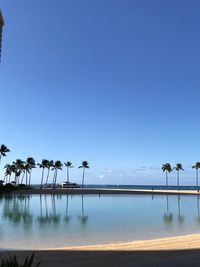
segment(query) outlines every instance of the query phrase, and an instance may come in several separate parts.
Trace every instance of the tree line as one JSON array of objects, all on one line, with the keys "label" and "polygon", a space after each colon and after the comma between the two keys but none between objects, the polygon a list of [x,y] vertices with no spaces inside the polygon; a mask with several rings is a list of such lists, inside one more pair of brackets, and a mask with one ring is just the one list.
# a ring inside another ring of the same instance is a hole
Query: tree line
[{"label": "tree line", "polygon": [[[74,167],[70,161],[64,162],[64,164],[59,160],[54,161],[52,160],[43,159],[40,163],[36,163],[35,159],[29,156],[25,161],[18,159],[11,164],[6,164],[4,168],[5,170],[4,178],[3,182],[10,183],[12,174],[14,174],[14,182],[17,184],[25,184],[26,187],[30,187],[31,184],[32,170],[38,166],[42,169],[40,188],[42,188],[44,184],[47,185],[49,181],[50,171],[53,171],[52,187],[55,188],[57,183],[58,171],[61,170],[64,165],[67,169],[67,181],[69,184],[69,170]],[[168,189],[169,184],[168,181],[168,174],[175,170],[177,173],[177,187],[180,191],[180,171],[184,171],[183,167],[181,163],[177,163],[175,167],[172,167],[170,163],[166,163],[162,165],[162,169],[166,174],[166,188]],[[89,163],[86,161],[82,161],[82,164],[78,167],[83,169],[82,174],[82,187],[84,186],[85,170],[89,168]],[[4,158],[10,151],[6,145],[2,144],[0,147],[0,164],[3,156]],[[199,189],[199,176],[200,162],[196,162],[192,168],[196,170],[196,185],[198,191]],[[46,177],[45,176],[45,169],[47,170]],[[45,178],[45,183],[43,182]]]},{"label": "tree line", "polygon": [[[58,171],[62,169],[64,165],[67,169],[67,182],[69,183],[70,178],[69,177],[69,170],[74,167],[72,163],[73,162],[68,161],[63,163],[59,160],[54,161],[52,160],[43,159],[40,163],[36,163],[35,159],[33,157],[29,157],[24,161],[20,159],[17,159],[10,164],[6,164],[4,168],[5,169],[4,178],[2,181],[6,184],[11,182],[11,178],[13,173],[14,175],[14,183],[18,185],[23,184],[27,187],[31,187],[32,170],[38,166],[42,170],[40,187],[42,190],[43,184],[47,185],[49,182],[50,171],[54,172],[53,173],[53,178],[51,184],[53,188],[55,188],[57,183]],[[77,168],[82,168],[82,189],[84,185],[85,175],[85,170],[89,168],[90,167],[88,162],[86,161],[82,161],[82,164]],[[1,162],[2,157],[5,157],[10,150],[3,143],[0,147],[0,164]],[[45,170],[47,170],[46,175],[45,177]]]},{"label": "tree line", "polygon": [[[164,165],[163,163],[162,169],[164,173],[165,171],[166,175],[166,187],[168,190],[168,174],[172,172],[173,170],[174,169],[177,173],[177,187],[179,191],[180,189],[180,172],[185,170],[183,168],[183,167],[181,163],[177,163],[175,167],[172,167],[170,163],[165,163]],[[196,170],[196,185],[198,192],[199,190],[199,176],[200,162],[196,162],[194,166],[191,167]]]}]

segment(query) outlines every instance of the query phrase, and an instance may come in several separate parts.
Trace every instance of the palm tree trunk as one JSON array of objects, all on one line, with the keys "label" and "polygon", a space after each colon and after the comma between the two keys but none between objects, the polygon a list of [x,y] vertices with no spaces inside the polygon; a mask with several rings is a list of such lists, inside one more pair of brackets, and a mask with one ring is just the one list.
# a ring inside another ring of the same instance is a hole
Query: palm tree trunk
[{"label": "palm tree trunk", "polygon": [[168,191],[168,172],[166,170],[166,188]]},{"label": "palm tree trunk", "polygon": [[46,184],[47,186],[48,182],[50,172],[50,168],[48,168],[48,171],[46,180]]},{"label": "palm tree trunk", "polygon": [[57,176],[58,170],[54,170],[56,171],[55,174],[55,179],[54,188],[55,190],[57,180]]},{"label": "palm tree trunk", "polygon": [[199,190],[198,181],[198,168],[196,171],[196,180],[197,192]]},{"label": "palm tree trunk", "polygon": [[27,188],[28,180],[28,174],[26,169],[26,186]]},{"label": "palm tree trunk", "polygon": [[83,172],[82,183],[82,187],[83,189],[84,182],[85,172],[85,168],[83,166]]},{"label": "palm tree trunk", "polygon": [[29,179],[29,187],[30,189],[31,181],[32,173],[32,169],[30,170]]},{"label": "palm tree trunk", "polygon": [[67,167],[67,181],[69,184],[69,167]]},{"label": "palm tree trunk", "polygon": [[42,177],[41,182],[40,189],[42,189],[43,180],[44,174],[44,168],[42,168]]},{"label": "palm tree trunk", "polygon": [[23,173],[21,181],[21,185],[23,182],[23,178],[24,180],[25,173]]},{"label": "palm tree trunk", "polygon": [[55,170],[54,170],[52,183],[52,187],[54,187],[55,179]]},{"label": "palm tree trunk", "polygon": [[179,171],[177,171],[177,184],[178,190],[180,190],[179,181]]}]

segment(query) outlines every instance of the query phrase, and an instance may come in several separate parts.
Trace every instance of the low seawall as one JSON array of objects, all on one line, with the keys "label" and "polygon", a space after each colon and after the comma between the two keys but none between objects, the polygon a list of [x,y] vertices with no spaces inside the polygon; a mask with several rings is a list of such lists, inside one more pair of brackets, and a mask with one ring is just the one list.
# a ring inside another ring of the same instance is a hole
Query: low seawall
[{"label": "low seawall", "polygon": [[125,189],[109,189],[95,188],[91,189],[87,188],[81,189],[83,188],[66,189],[68,188],[62,189],[58,188],[60,189],[38,189],[18,190],[10,193],[14,195],[19,194],[54,194],[59,195],[70,194],[140,194],[161,195],[200,195],[200,193],[196,191],[192,190],[155,190]]}]

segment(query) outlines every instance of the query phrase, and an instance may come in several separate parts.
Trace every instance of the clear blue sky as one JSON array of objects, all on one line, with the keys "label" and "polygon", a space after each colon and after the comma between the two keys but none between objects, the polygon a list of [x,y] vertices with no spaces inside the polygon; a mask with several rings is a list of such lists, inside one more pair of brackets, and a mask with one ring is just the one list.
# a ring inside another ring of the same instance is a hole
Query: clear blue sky
[{"label": "clear blue sky", "polygon": [[[43,158],[66,160],[72,160],[76,166],[83,160],[87,160],[91,163],[86,182],[93,183],[141,184],[164,183],[164,178],[159,168],[165,162],[177,163],[181,162],[185,165],[186,171],[183,180],[186,184],[195,182],[189,167],[200,158],[200,124],[199,120],[200,100],[200,0],[61,0],[57,1],[53,0],[1,0],[0,5],[5,18],[3,37],[2,63],[0,67],[1,118],[0,143],[5,143],[12,151],[3,162],[7,163],[18,157],[24,159],[28,156],[33,156],[39,161]],[[72,176],[76,182],[80,182],[80,170],[72,170]],[[40,181],[38,171],[35,175],[35,180]],[[60,182],[63,178],[64,172],[60,177]],[[175,173],[171,179],[175,181]]]}]

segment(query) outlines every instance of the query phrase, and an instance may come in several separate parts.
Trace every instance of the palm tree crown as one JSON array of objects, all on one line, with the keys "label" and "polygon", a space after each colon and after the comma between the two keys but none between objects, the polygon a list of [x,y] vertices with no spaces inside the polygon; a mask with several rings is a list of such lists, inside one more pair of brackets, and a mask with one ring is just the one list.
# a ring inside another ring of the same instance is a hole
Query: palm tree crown
[{"label": "palm tree crown", "polygon": [[181,163],[177,163],[175,167],[173,168],[177,171],[183,170],[182,171],[184,170],[182,164]]},{"label": "palm tree crown", "polygon": [[0,147],[0,161],[1,163],[1,158],[6,156],[7,153],[11,151],[7,148],[7,145],[6,147],[3,143]]},{"label": "palm tree crown", "polygon": [[66,167],[73,168],[72,162],[68,161],[66,162],[64,162],[64,164]]},{"label": "palm tree crown", "polygon": [[78,167],[81,168],[90,168],[89,165],[90,164],[86,161],[82,161],[82,165]]},{"label": "palm tree crown", "polygon": [[191,167],[195,169],[196,169],[196,170],[200,168],[200,162],[196,162],[194,166]]},{"label": "palm tree crown", "polygon": [[162,168],[163,172],[168,172],[168,173],[172,172],[172,168],[170,163],[165,163],[167,164],[163,164]]}]

